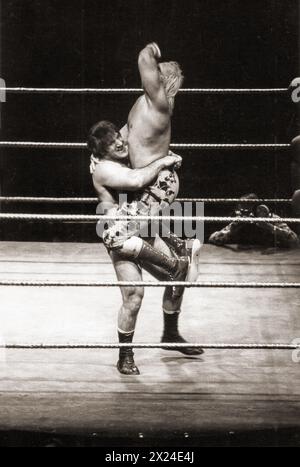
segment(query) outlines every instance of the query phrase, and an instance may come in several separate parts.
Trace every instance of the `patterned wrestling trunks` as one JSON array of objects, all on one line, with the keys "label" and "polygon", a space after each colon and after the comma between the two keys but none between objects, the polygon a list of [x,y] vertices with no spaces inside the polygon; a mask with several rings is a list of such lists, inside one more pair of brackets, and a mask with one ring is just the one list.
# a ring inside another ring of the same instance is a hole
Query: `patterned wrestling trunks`
[{"label": "patterned wrestling trunks", "polygon": [[168,206],[174,201],[177,196],[179,189],[179,183],[177,173],[173,170],[165,169],[159,173],[158,177],[154,184],[146,188],[144,192],[152,194],[157,201],[167,203]]},{"label": "patterned wrestling trunks", "polygon": [[124,203],[115,213],[116,217],[121,216],[128,216],[133,217],[132,220],[123,220],[111,221],[104,223],[100,219],[97,230],[99,233],[99,225],[103,233],[101,236],[105,245],[109,249],[115,249],[122,248],[124,242],[133,236],[139,236],[144,229],[148,229],[149,221],[135,221],[134,217],[139,216],[155,216],[160,214],[163,209],[164,209],[174,201],[178,193],[179,185],[177,173],[170,170],[162,170],[155,183],[147,188],[143,193],[137,194],[136,199],[130,203]]}]

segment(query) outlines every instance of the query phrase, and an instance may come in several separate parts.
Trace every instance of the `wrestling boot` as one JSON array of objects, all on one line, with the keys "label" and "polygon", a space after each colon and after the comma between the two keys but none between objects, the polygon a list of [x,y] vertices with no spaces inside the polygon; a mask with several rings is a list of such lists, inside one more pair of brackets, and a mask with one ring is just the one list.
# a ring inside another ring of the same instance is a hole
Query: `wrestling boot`
[{"label": "wrestling boot", "polygon": [[[161,339],[161,343],[188,343],[179,333],[178,328],[178,321],[180,312],[166,312],[164,309],[164,330],[163,335]],[[163,349],[172,351],[176,351],[180,352],[185,355],[192,356],[198,356],[204,353],[203,349],[199,347],[173,348],[162,347]]]},{"label": "wrestling boot", "polygon": [[195,247],[190,258],[188,257],[172,258],[157,250],[144,241],[142,248],[137,258],[143,268],[159,280],[166,281],[195,281],[198,276],[198,261],[201,245],[199,241],[195,239]]},{"label": "wrestling boot", "polygon": [[[172,252],[176,255],[182,256],[186,256],[190,258],[191,264],[195,261],[195,257],[196,255],[197,269],[197,277],[194,279],[188,279],[192,281],[198,277],[198,272],[199,252],[200,248],[199,244],[199,240],[195,239],[183,240],[170,231],[167,236],[163,238],[166,244],[170,247]],[[173,292],[173,298],[180,298],[184,292],[184,287],[174,287]]]},{"label": "wrestling boot", "polygon": [[[134,359],[134,353],[132,348],[127,347],[125,348],[120,348],[119,353],[119,359],[117,363],[117,368],[120,373],[126,375],[138,375],[140,374],[139,370],[135,364]],[[135,333],[124,333],[118,332],[119,340],[120,343],[132,343],[133,335]]]},{"label": "wrestling boot", "polygon": [[190,239],[184,240],[169,230],[169,228],[160,220],[160,231],[162,234],[161,236],[164,241],[177,256],[190,256],[193,245],[194,240]]},{"label": "wrestling boot", "polygon": [[174,251],[176,255],[180,257],[183,256],[189,256],[190,254],[190,249],[188,245],[187,241],[180,238],[173,233],[169,231],[163,237],[164,242]]}]

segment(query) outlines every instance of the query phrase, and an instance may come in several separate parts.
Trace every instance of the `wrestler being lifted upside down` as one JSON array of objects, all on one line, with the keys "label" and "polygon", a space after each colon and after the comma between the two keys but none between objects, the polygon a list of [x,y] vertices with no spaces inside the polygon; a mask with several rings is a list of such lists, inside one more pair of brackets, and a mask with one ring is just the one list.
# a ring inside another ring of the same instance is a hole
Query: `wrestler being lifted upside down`
[{"label": "wrestler being lifted upside down", "polygon": [[[180,155],[168,154],[171,135],[171,117],[174,105],[174,98],[182,83],[183,78],[178,63],[172,62],[159,64],[160,50],[154,42],[141,51],[138,62],[143,86],[145,92],[136,102],[130,112],[127,125],[119,133],[113,124],[103,121],[93,126],[89,133],[88,144],[92,152],[91,169],[94,185],[101,202],[105,202],[106,214],[118,216],[134,216],[132,221],[111,221],[102,232],[103,241],[109,252],[119,280],[142,281],[141,267],[160,280],[195,281],[198,274],[198,258],[201,244],[195,239],[189,257],[183,240],[171,234],[165,238],[165,243],[159,236],[145,241],[139,237],[141,223],[134,220],[135,215],[156,215],[175,200],[179,189],[179,180],[173,167],[181,163]],[[132,342],[138,312],[140,308],[144,292],[142,287],[122,288],[123,304],[118,316],[119,342]],[[165,326],[162,342],[185,342],[179,333],[177,326],[184,288],[176,289],[175,294],[172,287],[167,287],[164,296],[163,305]],[[120,349],[118,368],[121,373],[130,374],[139,374],[138,370],[134,362],[132,349]],[[135,191],[134,200],[118,205],[118,194]],[[202,349],[185,348],[179,350],[186,354],[194,355],[202,353]],[[172,254],[170,247],[175,250],[176,255]]]}]

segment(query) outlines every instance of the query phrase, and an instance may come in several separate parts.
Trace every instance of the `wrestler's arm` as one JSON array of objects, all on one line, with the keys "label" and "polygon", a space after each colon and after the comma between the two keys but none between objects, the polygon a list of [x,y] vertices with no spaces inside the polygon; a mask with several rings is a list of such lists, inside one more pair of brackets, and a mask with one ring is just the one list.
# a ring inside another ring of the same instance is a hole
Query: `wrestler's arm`
[{"label": "wrestler's arm", "polygon": [[137,191],[147,186],[155,179],[156,179],[160,171],[167,167],[171,167],[179,161],[180,157],[175,155],[173,156],[167,156],[154,162],[143,168],[137,169],[132,169],[115,163],[110,161],[102,162],[97,168],[94,174],[95,182],[105,187],[120,191],[122,190],[127,191]]},{"label": "wrestler's arm", "polygon": [[140,53],[138,59],[138,65],[142,83],[143,88],[145,92],[146,97],[154,104],[162,108],[166,108],[167,111],[169,108],[164,86],[161,78],[160,71],[158,65],[158,60],[161,56],[160,49],[156,43],[151,43],[146,46]]}]

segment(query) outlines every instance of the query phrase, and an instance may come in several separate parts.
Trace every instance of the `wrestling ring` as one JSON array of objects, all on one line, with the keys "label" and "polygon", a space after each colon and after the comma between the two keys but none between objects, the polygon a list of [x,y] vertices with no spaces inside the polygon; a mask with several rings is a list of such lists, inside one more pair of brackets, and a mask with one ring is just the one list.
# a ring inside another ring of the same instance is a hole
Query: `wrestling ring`
[{"label": "wrestling ring", "polygon": [[[290,429],[299,427],[300,393],[299,386],[300,324],[299,312],[300,264],[300,250],[274,252],[268,255],[260,247],[244,250],[203,245],[201,254],[199,281],[187,283],[151,281],[149,275],[141,282],[119,282],[114,279],[114,270],[103,245],[74,243],[0,242],[1,329],[0,334],[0,429],[38,431],[57,433],[81,432],[105,438],[130,438],[134,439],[173,438],[192,441],[202,433],[222,431],[233,434],[240,431]],[[131,287],[138,285],[146,288],[146,295],[138,321],[134,344],[116,344],[116,315],[120,298],[112,289],[120,286]],[[192,344],[158,343],[161,332],[162,320],[160,289],[169,285],[186,285],[187,289],[181,320],[182,331]],[[77,222],[96,223],[100,215],[30,214],[0,212],[0,222]],[[87,94],[140,93],[139,89],[6,88],[6,93]],[[173,149],[209,150],[226,149],[231,151],[247,149],[288,150],[291,144],[179,144],[172,144]],[[128,346],[135,348],[141,373],[138,377],[120,375],[115,368],[116,354],[110,350]],[[77,198],[1,196],[0,203],[35,203],[52,204],[97,203],[97,198]],[[17,141],[0,141],[0,147],[44,149],[59,148],[83,149],[86,143]],[[187,94],[285,94],[288,88],[270,89],[184,89],[179,92]],[[153,217],[136,220],[194,221],[214,223],[237,221],[232,217]],[[161,348],[202,346],[207,351],[200,357],[187,357]],[[212,198],[178,198],[180,202],[202,202],[212,204],[227,204],[239,202],[239,198]],[[257,222],[300,224],[300,218],[256,218]],[[255,201],[288,205],[292,200],[271,198]],[[239,222],[250,223],[254,219],[242,217]],[[123,219],[101,216],[101,220]]]}]

